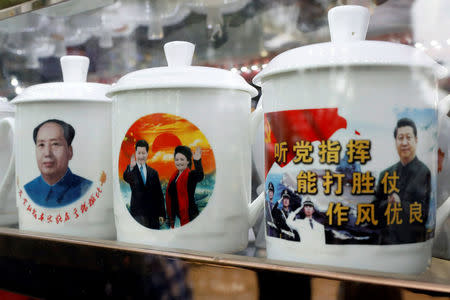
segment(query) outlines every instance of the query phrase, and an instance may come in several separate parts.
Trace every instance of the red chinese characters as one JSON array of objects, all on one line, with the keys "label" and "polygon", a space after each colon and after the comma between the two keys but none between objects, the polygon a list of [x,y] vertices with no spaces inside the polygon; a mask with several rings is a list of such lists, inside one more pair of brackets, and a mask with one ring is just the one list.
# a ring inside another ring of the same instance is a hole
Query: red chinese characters
[{"label": "red chinese characters", "polygon": [[39,222],[43,223],[52,224],[50,223],[60,224],[69,222],[72,220],[80,218],[80,216],[86,214],[88,211],[88,209],[94,207],[97,200],[101,199],[103,191],[100,187],[102,187],[106,181],[106,173],[102,172],[100,179],[99,184],[93,192],[89,196],[88,204],[86,201],[81,202],[78,206],[64,210],[58,212],[53,214],[50,214],[44,209],[37,206],[34,206],[33,202],[28,200],[25,196],[23,190],[19,186],[18,192],[18,196],[24,207],[26,212],[29,212],[31,216]]}]

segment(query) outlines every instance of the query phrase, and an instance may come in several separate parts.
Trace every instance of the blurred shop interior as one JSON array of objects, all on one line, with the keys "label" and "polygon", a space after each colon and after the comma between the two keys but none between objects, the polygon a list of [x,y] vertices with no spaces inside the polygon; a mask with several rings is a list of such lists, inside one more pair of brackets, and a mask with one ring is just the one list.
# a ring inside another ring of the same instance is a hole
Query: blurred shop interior
[{"label": "blurred shop interior", "polygon": [[[168,41],[183,40],[194,43],[196,47],[193,64],[227,69],[240,74],[249,81],[276,55],[286,50],[304,45],[330,41],[327,19],[327,11],[336,5],[351,4],[363,5],[369,8],[371,17],[367,40],[380,40],[410,45],[422,50],[444,65],[450,64],[450,7],[447,1],[423,0],[210,0],[106,0],[96,3],[101,7],[82,12],[69,6],[65,10],[45,9],[3,20],[0,24],[0,96],[12,99],[30,85],[63,80],[58,59],[63,55],[72,54],[87,55],[90,59],[89,81],[108,83],[116,82],[123,75],[135,70],[166,65],[162,46]],[[441,81],[440,88],[450,91],[450,82],[448,78]]]},{"label": "blurred shop interior", "polygon": [[[330,41],[327,17],[328,10],[339,5],[353,4],[368,7],[371,15],[367,39],[393,42],[412,46],[425,52],[442,65],[450,69],[450,1],[444,0],[101,0],[71,0],[65,2],[66,6],[56,5],[0,20],[0,96],[11,100],[28,87],[40,83],[63,81],[59,58],[65,55],[84,55],[90,58],[88,81],[111,84],[126,74],[136,70],[167,65],[163,49],[164,43],[180,40],[196,44],[193,65],[226,69],[241,75],[251,84],[252,78],[266,66],[273,57],[287,50],[305,45]],[[292,288],[294,284],[305,290],[302,299],[334,299],[339,294],[339,299],[356,299],[361,295],[371,293],[373,297],[365,299],[429,299],[420,297],[410,291],[385,288],[384,293],[370,285],[361,285],[321,279],[311,282],[306,276],[296,283],[283,272],[272,278],[243,269],[233,274],[210,266],[194,266],[186,277],[194,291],[181,294],[188,298],[207,299],[213,295],[218,299],[265,299],[288,295],[270,288],[287,284]],[[108,259],[117,259],[118,265],[127,270],[135,270],[130,265],[136,264],[136,269],[145,260],[144,256],[128,257],[119,253],[108,253]],[[186,275],[185,265],[172,261],[167,262],[156,259],[146,263],[160,266],[164,278],[171,278],[167,272],[181,272],[182,276]],[[114,290],[116,278],[107,278],[98,295],[112,295],[129,299],[135,299],[122,290]],[[439,81],[440,99],[450,92],[450,76]],[[33,299],[27,296],[18,296],[6,291],[0,293],[0,299]],[[135,289],[146,290],[145,294],[151,293],[140,278],[133,282]],[[93,296],[88,286],[85,291],[74,292],[79,297]],[[254,196],[260,181],[253,175],[252,189]],[[89,253],[79,253],[73,257],[98,255],[98,249]],[[32,276],[27,281],[31,288],[20,291],[32,294]],[[11,1],[0,1],[0,11],[9,5]],[[251,104],[255,107],[260,98],[256,97]],[[93,273],[86,278],[94,278],[98,273]],[[167,284],[160,289],[171,289]]]}]

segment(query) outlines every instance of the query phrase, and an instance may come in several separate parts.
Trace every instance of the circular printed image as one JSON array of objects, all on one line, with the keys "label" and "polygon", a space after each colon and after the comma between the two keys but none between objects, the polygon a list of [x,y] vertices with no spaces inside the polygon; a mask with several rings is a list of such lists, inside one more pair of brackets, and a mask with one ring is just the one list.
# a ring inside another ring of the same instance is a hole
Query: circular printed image
[{"label": "circular printed image", "polygon": [[202,132],[193,124],[187,120],[171,114],[158,113],[144,116],[136,121],[128,130],[122,142],[119,159],[119,174],[120,188],[126,207],[135,220],[142,225],[152,229],[169,229],[183,226],[197,217],[207,205],[215,185],[215,160],[213,151],[208,141]]}]

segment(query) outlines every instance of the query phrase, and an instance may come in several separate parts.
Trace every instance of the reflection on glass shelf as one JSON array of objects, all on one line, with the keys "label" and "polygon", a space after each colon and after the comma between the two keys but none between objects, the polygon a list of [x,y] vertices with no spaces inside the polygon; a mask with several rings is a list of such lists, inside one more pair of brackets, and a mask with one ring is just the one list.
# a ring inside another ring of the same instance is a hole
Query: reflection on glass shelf
[{"label": "reflection on glass shelf", "polygon": [[114,3],[114,0],[27,0],[12,0],[8,1],[2,1],[0,4],[0,20],[11,18],[24,14],[32,12],[48,16],[59,17],[70,16],[101,7]]},{"label": "reflection on glass shelf", "polygon": [[[252,242],[244,251],[232,254],[213,253],[152,247],[136,244],[131,244],[108,240],[81,239],[47,234],[40,234],[16,229],[12,227],[0,227],[0,257],[7,259],[28,262],[36,261],[43,265],[73,267],[83,270],[100,270],[105,267],[112,268],[117,268],[117,256],[122,257],[128,256],[133,257],[148,256],[182,260],[188,263],[212,265],[227,267],[237,267],[248,268],[258,272],[279,272],[316,277],[389,286],[444,293],[450,293],[450,261],[433,258],[429,270],[419,275],[401,275],[319,266],[265,259],[265,250],[256,248]],[[102,265],[97,265],[97,261],[102,261]],[[136,268],[140,268],[138,263]]]},{"label": "reflection on glass shelf", "polygon": [[[193,64],[234,70],[249,81],[276,55],[288,49],[329,40],[327,13],[331,7],[349,3],[369,6],[371,11],[371,23],[367,38],[427,47],[424,43],[415,41],[412,35],[412,24],[410,20],[412,1],[408,0],[389,1],[379,0],[330,0],[286,1],[248,0],[219,1],[199,0],[181,1],[177,0],[165,1],[101,1],[104,7],[93,9],[98,0],[90,1],[88,6],[83,6],[85,12],[79,13],[80,9],[72,5],[86,1],[70,1],[53,7],[54,12],[59,7],[60,13],[53,13],[43,10],[8,19],[16,25],[0,26],[0,41],[7,41],[0,43],[0,95],[11,99],[17,95],[16,88],[10,85],[11,76],[15,76],[22,88],[34,84],[52,81],[61,81],[57,59],[63,54],[79,54],[89,56],[92,65],[89,76],[93,80],[104,83],[112,83],[125,74],[131,71],[151,67],[165,66],[166,62],[161,49],[164,43],[175,40],[185,40],[197,45]],[[30,78],[27,73],[31,71],[38,76]],[[20,42],[32,38],[28,44]],[[41,46],[35,47],[36,42]]]},{"label": "reflection on glass shelf", "polygon": [[0,20],[14,17],[23,14],[39,9],[41,9],[49,6],[68,1],[69,0],[12,0],[10,1],[2,1],[0,4]]}]

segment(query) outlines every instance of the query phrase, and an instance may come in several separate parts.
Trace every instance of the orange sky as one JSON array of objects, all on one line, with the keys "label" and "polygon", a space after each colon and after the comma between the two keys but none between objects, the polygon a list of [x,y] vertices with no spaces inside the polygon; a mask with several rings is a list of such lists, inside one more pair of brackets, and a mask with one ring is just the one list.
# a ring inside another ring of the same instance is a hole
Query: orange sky
[{"label": "orange sky", "polygon": [[174,148],[179,145],[184,145],[190,147],[193,153],[198,145],[202,151],[202,163],[205,174],[209,174],[215,171],[215,161],[213,152],[206,138],[200,130],[194,125],[183,118],[168,114],[157,113],[145,116],[135,122],[128,131],[122,143],[119,161],[119,175],[122,179],[123,173],[130,162],[131,155],[133,154],[136,141],[143,139],[149,143],[149,153],[147,163],[148,165],[158,171],[160,180],[168,180],[176,170],[173,159]]}]

